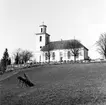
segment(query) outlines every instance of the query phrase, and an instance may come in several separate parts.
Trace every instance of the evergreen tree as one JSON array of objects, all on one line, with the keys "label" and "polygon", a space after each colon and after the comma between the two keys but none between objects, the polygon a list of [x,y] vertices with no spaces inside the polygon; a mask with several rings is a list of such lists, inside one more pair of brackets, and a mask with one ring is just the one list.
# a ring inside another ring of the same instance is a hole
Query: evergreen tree
[{"label": "evergreen tree", "polygon": [[4,73],[6,69],[8,64],[9,58],[8,49],[6,47],[4,54],[3,53],[3,58],[1,60],[1,68]]},{"label": "evergreen tree", "polygon": [[15,57],[15,64],[19,64],[20,58],[18,52]]},{"label": "evergreen tree", "polygon": [[8,61],[8,65],[11,65],[11,58],[9,58]]}]

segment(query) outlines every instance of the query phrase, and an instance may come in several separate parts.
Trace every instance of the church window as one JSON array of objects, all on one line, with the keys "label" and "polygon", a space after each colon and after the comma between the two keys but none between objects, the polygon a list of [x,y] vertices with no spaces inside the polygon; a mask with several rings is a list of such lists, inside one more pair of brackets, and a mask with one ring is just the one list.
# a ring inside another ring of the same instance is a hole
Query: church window
[{"label": "church window", "polygon": [[40,43],[42,40],[42,36],[40,36]]},{"label": "church window", "polygon": [[71,55],[70,51],[68,51],[67,54],[68,59],[70,59]]},{"label": "church window", "polygon": [[48,58],[48,54],[46,52],[45,54],[45,60],[49,59]]},{"label": "church window", "polygon": [[55,52],[53,52],[52,55],[52,59],[55,60]]},{"label": "church window", "polygon": [[66,57],[66,52],[64,52],[64,57]]},{"label": "church window", "polygon": [[60,52],[60,57],[62,57],[62,52]]},{"label": "church window", "polygon": [[41,28],[41,32],[43,32],[43,28]]},{"label": "church window", "polygon": [[81,49],[79,52],[80,57],[81,56],[83,56],[83,51]]},{"label": "church window", "polygon": [[41,62],[41,56],[39,56],[39,62]]},{"label": "church window", "polygon": [[80,50],[79,55],[82,56],[82,52]]},{"label": "church window", "polygon": [[40,46],[40,50],[42,47],[43,46]]}]

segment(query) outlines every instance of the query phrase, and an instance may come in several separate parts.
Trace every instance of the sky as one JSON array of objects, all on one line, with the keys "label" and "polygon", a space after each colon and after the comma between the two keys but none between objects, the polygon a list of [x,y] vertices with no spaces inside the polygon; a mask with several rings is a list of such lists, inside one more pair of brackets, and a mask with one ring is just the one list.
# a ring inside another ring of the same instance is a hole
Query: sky
[{"label": "sky", "polygon": [[35,54],[35,33],[39,33],[39,25],[41,25],[43,21],[47,26],[47,31],[51,36],[51,41],[61,40],[67,40],[75,38],[81,41],[82,44],[89,49],[89,56],[94,59],[100,57],[99,53],[97,52],[97,48],[96,44],[95,44],[101,34],[106,32],[106,0],[0,0],[0,58],[2,58],[5,48],[8,48],[9,55],[12,56],[14,51],[19,48],[24,49],[26,49],[34,52]]}]

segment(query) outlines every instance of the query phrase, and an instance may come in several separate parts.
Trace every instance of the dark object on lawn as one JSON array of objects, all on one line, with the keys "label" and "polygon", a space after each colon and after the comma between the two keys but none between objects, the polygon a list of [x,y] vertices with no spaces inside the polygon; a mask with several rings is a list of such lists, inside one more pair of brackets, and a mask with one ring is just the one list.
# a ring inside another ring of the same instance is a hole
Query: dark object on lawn
[{"label": "dark object on lawn", "polygon": [[25,79],[29,80],[27,75],[24,73],[24,75]]},{"label": "dark object on lawn", "polygon": [[27,87],[33,87],[35,85],[28,79],[24,78],[20,76],[18,76],[17,79],[19,80],[19,84],[22,83],[22,87],[24,85]]}]

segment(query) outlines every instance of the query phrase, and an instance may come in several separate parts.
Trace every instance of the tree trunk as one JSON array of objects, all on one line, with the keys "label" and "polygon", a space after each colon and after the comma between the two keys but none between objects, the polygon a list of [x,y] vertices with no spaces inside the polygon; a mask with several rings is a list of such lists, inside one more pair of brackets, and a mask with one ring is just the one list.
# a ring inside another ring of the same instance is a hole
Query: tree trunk
[{"label": "tree trunk", "polygon": [[49,57],[48,63],[50,63],[50,59]]}]

